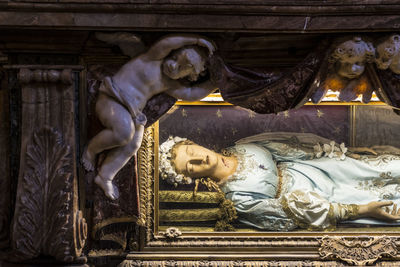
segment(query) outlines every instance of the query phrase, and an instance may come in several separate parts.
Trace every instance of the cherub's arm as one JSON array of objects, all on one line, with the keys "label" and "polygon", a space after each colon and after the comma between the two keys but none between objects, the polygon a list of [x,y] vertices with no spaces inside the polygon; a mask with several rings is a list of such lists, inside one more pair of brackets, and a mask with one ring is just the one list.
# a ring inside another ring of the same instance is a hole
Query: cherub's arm
[{"label": "cherub's arm", "polygon": [[199,100],[205,97],[217,89],[215,85],[209,80],[192,87],[186,87],[180,86],[182,87],[167,90],[166,93],[178,99],[181,99],[187,101],[194,101]]},{"label": "cherub's arm", "polygon": [[212,42],[208,40],[203,37],[196,35],[170,35],[165,37],[164,37],[153,45],[146,54],[150,59],[155,60],[161,60],[167,56],[173,50],[178,49],[184,46],[191,45],[197,45],[205,47],[209,50],[211,56],[216,49]]}]

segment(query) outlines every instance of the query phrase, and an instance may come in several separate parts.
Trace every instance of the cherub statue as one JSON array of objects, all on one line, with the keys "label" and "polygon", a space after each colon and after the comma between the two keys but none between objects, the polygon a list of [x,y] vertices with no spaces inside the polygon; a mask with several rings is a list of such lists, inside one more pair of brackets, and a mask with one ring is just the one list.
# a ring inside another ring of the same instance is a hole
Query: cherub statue
[{"label": "cherub statue", "polygon": [[91,139],[82,156],[82,162],[87,172],[95,169],[96,156],[100,153],[107,150],[106,158],[97,167],[98,171],[94,182],[102,188],[106,196],[113,200],[119,197],[118,189],[113,185],[112,181],[118,172],[138,150],[141,144],[145,125],[147,120],[142,111],[149,99],[153,96],[162,92],[166,93],[176,98],[190,101],[199,100],[215,90],[216,86],[209,79],[197,84],[193,84],[206,70],[206,63],[208,56],[212,55],[216,48],[212,42],[203,37],[195,35],[169,35],[159,40],[145,52],[135,57],[123,66],[114,76],[105,78],[99,89],[99,93],[96,103],[96,112],[105,129]]},{"label": "cherub statue", "polygon": [[331,65],[328,76],[324,82],[312,97],[312,101],[315,103],[319,103],[325,95],[329,89],[333,91],[340,91],[339,100],[344,101],[353,101],[359,94],[363,94],[363,102],[368,103],[371,98],[373,89],[362,76],[364,72],[367,63],[371,63],[374,61],[375,53],[375,49],[371,43],[364,40],[360,37],[356,36],[337,45],[329,57],[329,62]]},{"label": "cherub statue", "polygon": [[349,79],[353,79],[359,77],[364,72],[365,68],[365,64],[373,62],[375,54],[375,50],[372,43],[363,41],[360,37],[354,37],[353,39],[344,42],[337,46],[337,47],[331,55],[330,60],[335,66],[337,73],[341,76]]},{"label": "cherub statue", "polygon": [[400,35],[395,34],[391,36],[383,42],[378,45],[376,49],[376,57],[375,62],[378,68],[385,70],[389,68],[392,71],[397,74],[400,74]]}]

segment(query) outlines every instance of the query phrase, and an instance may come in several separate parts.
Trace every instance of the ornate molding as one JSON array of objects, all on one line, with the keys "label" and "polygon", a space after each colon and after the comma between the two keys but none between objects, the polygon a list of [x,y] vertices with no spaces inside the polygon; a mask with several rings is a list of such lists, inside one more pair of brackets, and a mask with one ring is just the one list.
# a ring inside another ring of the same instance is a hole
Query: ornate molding
[{"label": "ornate molding", "polygon": [[38,82],[39,83],[58,83],[60,82],[66,84],[72,84],[73,80],[72,77],[72,73],[71,69],[56,70],[54,69],[39,69],[31,70],[28,66],[24,66],[19,70],[18,78],[20,82],[25,84]]},{"label": "ornate molding", "polygon": [[190,248],[221,247],[227,248],[238,247],[242,248],[244,247],[248,248],[253,247],[279,247],[286,248],[305,247],[318,249],[319,245],[318,239],[305,236],[272,236],[261,236],[237,235],[233,236],[227,235],[228,236],[214,235],[211,234],[207,236],[197,236],[193,235],[187,236],[183,235],[181,238],[174,240],[168,240],[164,235],[155,235],[154,238],[147,242],[145,245],[154,249],[164,247],[179,248],[177,247]]},{"label": "ornate molding", "polygon": [[[164,267],[275,267],[279,266],[296,267],[312,267],[316,266],[321,267],[331,267],[338,266],[342,267],[347,266],[339,262],[331,261],[313,261],[309,260],[295,261],[282,261],[272,260],[268,261],[266,260],[262,261],[258,260],[125,260],[118,265],[118,267],[151,267],[155,266]],[[398,261],[391,261],[389,262],[382,262],[374,266],[397,266],[400,262]]]},{"label": "ornate molding", "polygon": [[397,247],[394,239],[386,236],[380,236],[361,238],[355,238],[347,239],[343,237],[336,237],[324,236],[321,240],[321,246],[319,250],[319,253],[322,259],[331,258],[338,258],[350,264],[361,266],[372,264],[385,255],[393,257],[397,255]]},{"label": "ornate molding", "polygon": [[221,212],[219,208],[205,208],[201,209],[187,209],[189,210],[181,209],[175,209],[159,210],[159,220],[163,222],[174,222],[197,221],[208,221],[215,220],[219,219]]},{"label": "ornate molding", "polygon": [[158,173],[155,165],[155,157],[158,153],[158,145],[155,145],[155,142],[158,142],[158,123],[150,127],[146,128],[143,138],[142,144],[138,152],[138,167],[139,187],[140,207],[140,211],[138,220],[138,224],[142,226],[147,226],[147,228],[151,227],[152,221],[152,217],[153,207],[152,203],[153,195],[153,187],[155,174]]},{"label": "ornate molding", "polygon": [[209,191],[201,192],[197,192],[195,196],[193,192],[194,191],[168,190],[161,190],[163,191],[159,191],[159,201],[162,202],[178,202],[180,203],[185,202],[208,203],[219,203],[221,197],[220,196],[217,192],[207,192]]}]

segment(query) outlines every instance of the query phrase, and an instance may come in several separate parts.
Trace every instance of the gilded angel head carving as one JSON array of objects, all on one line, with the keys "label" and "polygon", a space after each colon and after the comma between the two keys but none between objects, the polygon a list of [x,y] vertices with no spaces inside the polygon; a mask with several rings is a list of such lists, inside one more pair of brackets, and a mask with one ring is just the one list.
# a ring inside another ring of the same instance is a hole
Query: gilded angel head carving
[{"label": "gilded angel head carving", "polygon": [[345,41],[339,44],[332,53],[330,57],[330,62],[335,64],[335,68],[338,75],[345,78],[352,79],[360,77],[364,71],[366,63],[370,63],[374,61],[375,52],[375,48],[373,47],[372,43],[364,41],[361,37],[354,37],[353,39]]},{"label": "gilded angel head carving", "polygon": [[377,45],[375,62],[378,68],[385,70],[389,68],[392,71],[397,74],[400,74],[400,57],[399,53],[400,49],[400,35],[396,34],[392,35],[384,41]]}]

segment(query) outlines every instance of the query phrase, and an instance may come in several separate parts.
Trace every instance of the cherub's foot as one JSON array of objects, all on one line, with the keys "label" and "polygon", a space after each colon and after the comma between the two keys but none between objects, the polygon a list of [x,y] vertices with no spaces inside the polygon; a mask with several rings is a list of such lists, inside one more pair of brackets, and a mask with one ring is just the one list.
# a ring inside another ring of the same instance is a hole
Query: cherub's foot
[{"label": "cherub's foot", "polygon": [[87,149],[89,148],[86,147],[82,155],[82,157],[81,161],[84,167],[87,171],[94,171],[95,161],[95,154],[94,154]]},{"label": "cherub's foot", "polygon": [[118,189],[112,182],[112,180],[110,180],[100,177],[102,176],[97,175],[95,178],[95,182],[98,186],[102,187],[101,188],[104,192],[106,196],[112,200],[115,200],[119,198],[119,193]]}]

